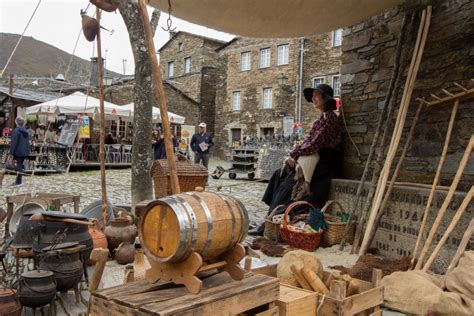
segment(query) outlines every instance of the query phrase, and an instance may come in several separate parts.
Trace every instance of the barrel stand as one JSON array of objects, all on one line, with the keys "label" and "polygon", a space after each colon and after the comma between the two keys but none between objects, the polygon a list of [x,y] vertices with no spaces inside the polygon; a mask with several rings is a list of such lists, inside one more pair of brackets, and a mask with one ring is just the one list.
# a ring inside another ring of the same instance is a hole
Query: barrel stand
[{"label": "barrel stand", "polygon": [[236,244],[233,248],[220,257],[217,262],[209,263],[205,262],[199,254],[194,252],[184,261],[176,263],[162,263],[154,261],[151,258],[149,261],[151,268],[146,271],[146,279],[153,284],[159,280],[168,281],[178,284],[183,284],[191,294],[198,294],[202,288],[202,282],[197,276],[198,273],[216,269],[228,272],[232,279],[237,280],[241,280],[244,278],[245,270],[241,268],[239,264],[245,255],[245,248],[240,244]]}]

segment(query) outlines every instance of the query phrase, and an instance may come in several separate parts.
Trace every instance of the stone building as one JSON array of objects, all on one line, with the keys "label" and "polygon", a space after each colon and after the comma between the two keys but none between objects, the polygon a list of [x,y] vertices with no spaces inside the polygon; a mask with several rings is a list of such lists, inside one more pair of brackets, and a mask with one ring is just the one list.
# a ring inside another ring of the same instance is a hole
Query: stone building
[{"label": "stone building", "polygon": [[[344,31],[342,50],[341,82],[345,116],[349,131],[361,153],[360,158],[349,139],[345,136],[344,153],[344,178],[360,179],[387,92],[395,60],[395,53],[404,14],[408,9],[402,7],[394,9],[364,22],[348,28]],[[473,56],[474,12],[474,2],[466,0],[452,1],[433,1],[433,11],[427,40],[417,77],[405,126],[405,136],[411,123],[418,103],[417,98],[424,97],[431,101],[430,92],[442,96],[442,88],[455,93],[460,91],[453,83],[460,83],[467,87],[473,86],[470,78],[474,78]],[[452,109],[451,105],[438,108],[424,108],[421,113],[412,143],[404,162],[398,181],[411,182],[431,183],[435,174],[443,146]],[[446,160],[441,177],[441,185],[450,185],[465,149],[474,130],[474,103],[472,99],[460,102]],[[474,162],[472,158],[462,177],[459,188],[468,189],[474,181]],[[408,67],[414,45],[413,41],[406,48],[408,59],[400,89],[394,93],[398,98],[394,108],[399,109]],[[419,26],[415,25],[414,37]],[[404,144],[404,137],[399,148]]]},{"label": "stone building", "polygon": [[[217,70],[217,54],[216,49],[226,42],[186,32],[180,31],[171,37],[169,41],[162,46],[159,50],[159,54],[162,74],[165,82],[174,88],[177,93],[175,97],[168,97],[169,106],[171,108],[173,101],[177,105],[174,107],[179,107],[179,97],[180,93],[192,99],[196,104],[199,110],[196,116],[197,120],[206,122],[208,126],[208,131],[212,134],[214,133],[215,105]],[[190,132],[194,132],[195,125],[191,126],[188,121],[186,123]]]},{"label": "stone building", "polygon": [[340,91],[339,74],[342,30],[307,38],[271,39],[235,38],[218,49],[220,65],[216,99],[216,120],[215,147],[214,154],[224,158],[230,153],[230,148],[242,142],[245,136],[254,136],[259,137],[276,134],[288,136],[292,134],[293,124],[300,121],[303,126],[303,132],[307,131],[317,115],[309,103],[305,101],[300,91],[305,87],[309,87],[322,82],[337,86],[336,90]]}]

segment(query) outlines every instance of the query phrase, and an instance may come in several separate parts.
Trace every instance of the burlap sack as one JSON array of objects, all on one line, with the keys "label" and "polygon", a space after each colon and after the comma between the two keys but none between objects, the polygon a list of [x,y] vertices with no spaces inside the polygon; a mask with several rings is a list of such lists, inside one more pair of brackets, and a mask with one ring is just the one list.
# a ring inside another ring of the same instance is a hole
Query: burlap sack
[{"label": "burlap sack", "polygon": [[445,282],[445,288],[450,292],[454,292],[458,293],[463,294],[469,298],[469,299],[474,300],[474,251],[466,251],[461,258],[456,268],[452,272],[447,275]]},{"label": "burlap sack", "polygon": [[[449,292],[441,290],[441,279],[418,270],[416,271],[396,272],[383,278],[382,283],[384,287],[384,305],[388,308],[411,314],[423,315],[431,311],[443,315],[474,315],[474,301],[464,294],[455,292]],[[472,282],[470,289],[472,296]]]}]

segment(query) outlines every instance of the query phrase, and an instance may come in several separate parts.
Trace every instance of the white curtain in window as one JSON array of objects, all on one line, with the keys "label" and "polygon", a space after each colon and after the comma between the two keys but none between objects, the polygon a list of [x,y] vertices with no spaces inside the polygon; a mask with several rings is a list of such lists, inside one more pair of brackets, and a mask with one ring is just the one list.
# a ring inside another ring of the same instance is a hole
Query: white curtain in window
[{"label": "white curtain in window", "polygon": [[243,52],[241,55],[241,71],[246,71],[251,69],[251,53],[249,52]]},{"label": "white curtain in window", "polygon": [[270,64],[271,52],[270,48],[260,49],[260,68],[263,68],[270,67]]},{"label": "white curtain in window", "polygon": [[184,59],[185,65],[184,69],[184,73],[189,73],[191,70],[191,57],[188,57]]},{"label": "white curtain in window", "polygon": [[234,91],[232,95],[232,111],[240,111],[240,91]]},{"label": "white curtain in window", "polygon": [[284,65],[289,63],[289,45],[287,44],[283,45],[279,45],[277,48],[277,65]]},{"label": "white curtain in window", "polygon": [[334,92],[334,96],[340,96],[341,92],[340,75],[337,75],[332,77],[332,84]]},{"label": "white curtain in window", "polygon": [[170,77],[174,76],[174,62],[169,62],[168,65],[168,77]]},{"label": "white curtain in window", "polygon": [[263,107],[264,109],[268,109],[272,108],[272,88],[264,88],[263,91]]}]

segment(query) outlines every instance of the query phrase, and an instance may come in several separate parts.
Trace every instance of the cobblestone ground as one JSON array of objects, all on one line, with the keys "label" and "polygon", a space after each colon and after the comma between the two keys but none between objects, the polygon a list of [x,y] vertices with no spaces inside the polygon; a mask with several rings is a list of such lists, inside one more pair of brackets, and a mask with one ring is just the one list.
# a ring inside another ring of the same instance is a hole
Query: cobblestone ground
[{"label": "cobblestone ground", "polygon": [[[94,201],[101,199],[100,178],[100,174],[99,170],[90,171],[74,172],[58,174],[28,176],[24,177],[24,186],[19,188],[13,188],[10,186],[14,181],[15,175],[5,175],[3,182],[3,186],[0,190],[0,206],[6,210],[6,196],[21,193],[33,193],[38,192],[78,194],[81,196],[80,205],[80,209],[82,209]],[[248,211],[251,223],[261,222],[265,213],[267,207],[264,203],[260,201],[266,186],[266,183],[248,180],[247,175],[243,174],[238,174],[236,179],[232,180],[228,178],[228,174],[226,172],[220,179],[216,180],[209,177],[209,183],[206,191],[219,192],[232,195],[241,201],[246,207]],[[107,196],[113,205],[131,205],[130,185],[131,181],[131,173],[130,169],[110,169],[106,171],[107,191]],[[228,168],[228,166],[226,162],[211,159],[209,169],[211,173],[218,165]],[[65,209],[73,211],[73,204],[65,205]]]}]

